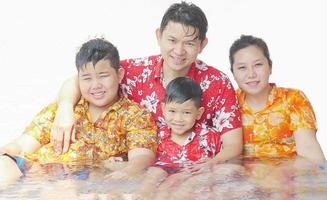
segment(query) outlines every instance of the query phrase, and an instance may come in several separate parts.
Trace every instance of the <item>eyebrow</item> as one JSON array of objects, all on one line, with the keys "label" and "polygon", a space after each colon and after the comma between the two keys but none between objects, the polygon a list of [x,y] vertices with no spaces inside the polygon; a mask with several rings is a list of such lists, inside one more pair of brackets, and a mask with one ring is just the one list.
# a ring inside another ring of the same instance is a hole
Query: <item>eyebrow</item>
[{"label": "eyebrow", "polygon": [[89,73],[83,74],[79,73],[80,78],[81,77],[84,77],[91,76]]}]

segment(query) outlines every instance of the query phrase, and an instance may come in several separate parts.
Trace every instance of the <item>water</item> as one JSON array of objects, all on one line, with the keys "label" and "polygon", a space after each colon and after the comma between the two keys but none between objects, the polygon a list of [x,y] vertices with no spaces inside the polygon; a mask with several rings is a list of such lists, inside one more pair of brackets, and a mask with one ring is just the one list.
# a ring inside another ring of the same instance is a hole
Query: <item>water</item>
[{"label": "water", "polygon": [[[324,200],[327,199],[327,165],[323,166],[318,166],[308,163],[296,163],[297,167],[293,167],[297,161],[293,160],[277,159],[267,159],[263,160],[242,158],[234,161],[232,163],[217,165],[196,175],[185,173],[170,176],[160,183],[154,184],[147,188],[151,191],[148,195],[149,199],[220,199],[224,200],[235,199],[265,200],[276,199]],[[18,182],[0,189],[0,200],[4,199],[8,200],[13,199],[27,200],[42,199],[54,199],[58,200],[71,199],[136,199],[144,180],[144,175],[139,176],[130,180],[108,180],[103,177],[111,172],[99,165],[95,166],[86,165],[82,166],[63,166],[59,164],[50,164],[30,171]]]}]

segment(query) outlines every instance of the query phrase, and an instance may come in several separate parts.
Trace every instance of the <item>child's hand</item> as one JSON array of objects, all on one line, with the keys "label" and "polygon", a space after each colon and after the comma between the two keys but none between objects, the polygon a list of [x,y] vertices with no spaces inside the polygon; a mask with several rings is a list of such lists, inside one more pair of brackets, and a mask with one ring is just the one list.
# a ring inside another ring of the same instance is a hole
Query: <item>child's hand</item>
[{"label": "child's hand", "polygon": [[196,162],[192,165],[186,167],[181,171],[186,171],[191,173],[194,174],[199,174],[207,172],[211,170],[214,165],[215,164],[213,160],[208,158],[208,159],[201,160]]},{"label": "child's hand", "polygon": [[126,168],[127,162],[122,160],[124,159],[121,157],[110,157],[108,160],[104,161],[104,166],[109,169],[113,171],[115,171],[123,169],[125,166]]}]

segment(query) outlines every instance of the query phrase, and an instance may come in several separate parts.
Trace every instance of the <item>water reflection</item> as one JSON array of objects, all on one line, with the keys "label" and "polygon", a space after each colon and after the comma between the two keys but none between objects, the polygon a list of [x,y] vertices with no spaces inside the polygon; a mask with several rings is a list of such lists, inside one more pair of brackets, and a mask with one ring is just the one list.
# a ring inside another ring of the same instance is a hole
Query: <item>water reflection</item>
[{"label": "water reflection", "polygon": [[138,176],[130,180],[107,180],[103,177],[111,172],[99,164],[94,165],[86,164],[82,166],[78,165],[65,166],[58,164],[49,164],[40,166],[28,172],[26,176],[14,184],[1,188],[0,193],[0,199],[20,199],[24,200],[39,199],[149,199],[242,199],[321,199],[326,199],[327,195],[327,166],[322,165],[318,166],[301,159],[265,158],[241,158],[228,163],[217,165],[196,175],[186,172],[180,172],[161,179],[144,181],[146,174]]}]

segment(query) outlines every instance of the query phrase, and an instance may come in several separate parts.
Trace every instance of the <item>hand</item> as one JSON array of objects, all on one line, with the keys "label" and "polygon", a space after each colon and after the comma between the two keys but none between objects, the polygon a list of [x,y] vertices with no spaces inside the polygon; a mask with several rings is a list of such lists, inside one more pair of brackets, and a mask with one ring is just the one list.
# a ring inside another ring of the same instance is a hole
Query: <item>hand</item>
[{"label": "hand", "polygon": [[127,163],[125,160],[124,162],[122,157],[110,157],[108,160],[104,161],[104,165],[106,169],[107,168],[113,171],[121,170],[122,169],[126,167]]},{"label": "hand", "polygon": [[187,166],[181,171],[186,171],[195,175],[196,175],[210,171],[215,164],[214,160],[212,159],[207,158],[196,162],[189,166]]},{"label": "hand", "polygon": [[58,107],[56,115],[51,131],[50,141],[53,146],[55,152],[58,154],[64,153],[68,151],[70,143],[72,142],[76,142],[75,134],[74,121],[75,123],[73,106],[69,104],[59,104]]}]

